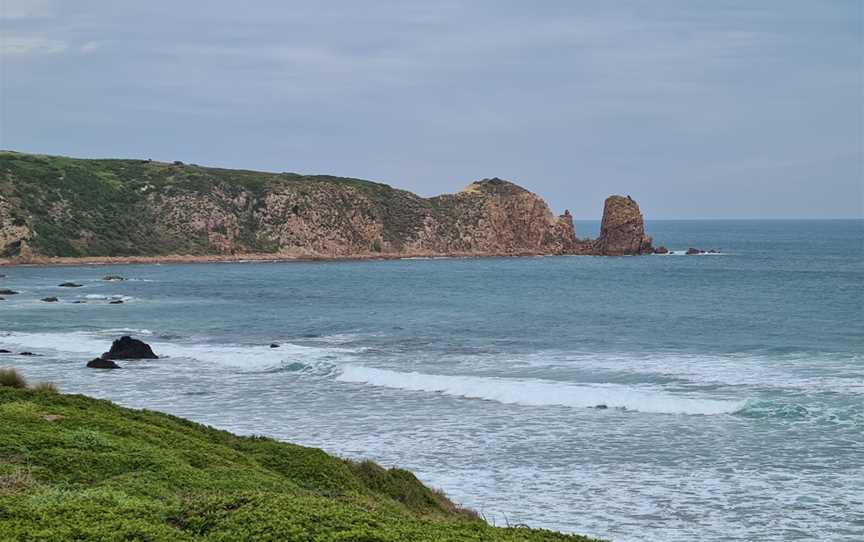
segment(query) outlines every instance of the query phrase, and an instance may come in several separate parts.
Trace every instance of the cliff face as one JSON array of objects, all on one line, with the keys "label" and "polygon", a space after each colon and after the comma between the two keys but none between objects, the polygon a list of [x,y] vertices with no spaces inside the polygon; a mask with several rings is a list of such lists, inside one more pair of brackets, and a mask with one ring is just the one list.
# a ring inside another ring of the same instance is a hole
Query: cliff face
[{"label": "cliff face", "polygon": [[24,259],[41,256],[138,256],[179,254],[198,255],[264,253],[287,256],[321,256],[473,254],[482,255],[555,254],[636,254],[644,252],[644,228],[635,202],[618,204],[619,195],[606,202],[601,237],[595,241],[577,238],[569,211],[556,217],[540,197],[512,183],[495,178],[476,182],[457,194],[426,198],[382,184],[347,178],[254,172],[137,160],[86,160],[0,152],[0,256]]}]

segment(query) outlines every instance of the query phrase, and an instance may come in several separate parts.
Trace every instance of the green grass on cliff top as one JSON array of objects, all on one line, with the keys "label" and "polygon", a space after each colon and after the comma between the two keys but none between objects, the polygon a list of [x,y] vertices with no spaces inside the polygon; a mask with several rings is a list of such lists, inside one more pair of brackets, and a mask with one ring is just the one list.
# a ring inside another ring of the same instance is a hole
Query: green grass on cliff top
[{"label": "green grass on cliff top", "polygon": [[[83,159],[0,151],[0,198],[10,202],[12,223],[28,225],[35,233],[30,243],[38,254],[49,256],[105,256],[213,253],[206,234],[196,236],[168,234],[159,226],[164,217],[154,214],[154,207],[147,199],[153,196],[162,197],[188,196],[203,199],[218,189],[233,197],[243,193],[248,194],[257,208],[265,194],[275,189],[284,190],[303,196],[322,190],[333,190],[345,197],[331,196],[332,206],[353,206],[350,191],[356,191],[370,200],[376,215],[383,219],[386,239],[399,242],[419,224],[423,210],[434,202],[385,184],[358,179],[323,175],[302,175],[294,173],[274,173],[206,167],[190,164],[131,159]],[[257,239],[254,225],[245,225],[241,236],[247,240],[242,249],[247,252],[274,252],[277,248]],[[227,207],[226,212],[237,213],[238,209]]]},{"label": "green grass on cliff top", "polygon": [[165,541],[207,540],[216,541],[266,540],[279,541],[585,541],[589,539],[539,530],[492,527],[420,483],[410,472],[397,469],[386,470],[371,462],[353,462],[335,458],[322,451],[258,437],[241,437],[165,414],[123,408],[101,399],[0,386],[0,541],[106,540]]}]

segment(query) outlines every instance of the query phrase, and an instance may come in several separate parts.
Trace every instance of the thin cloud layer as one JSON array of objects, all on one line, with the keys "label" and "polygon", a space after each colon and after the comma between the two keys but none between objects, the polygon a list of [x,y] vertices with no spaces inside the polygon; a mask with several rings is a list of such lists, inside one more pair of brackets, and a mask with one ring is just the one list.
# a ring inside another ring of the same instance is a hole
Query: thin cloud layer
[{"label": "thin cloud layer", "polygon": [[128,3],[93,0],[60,3],[4,1],[0,62],[3,66],[1,147],[82,156],[134,156],[238,167],[330,173],[371,178],[426,194],[458,190],[476,177],[508,177],[545,196],[558,211],[569,207],[578,218],[597,218],[603,197],[612,192],[633,194],[650,217],[833,217],[862,215],[862,21],[860,3],[734,2],[581,2],[449,1],[432,3],[395,1],[307,3],[289,2]]}]

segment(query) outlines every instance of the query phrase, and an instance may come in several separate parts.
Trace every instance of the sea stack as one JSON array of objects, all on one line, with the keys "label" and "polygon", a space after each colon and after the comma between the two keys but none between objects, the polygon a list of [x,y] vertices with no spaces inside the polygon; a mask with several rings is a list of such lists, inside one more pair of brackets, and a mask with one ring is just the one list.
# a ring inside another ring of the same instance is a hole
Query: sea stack
[{"label": "sea stack", "polygon": [[598,255],[612,256],[646,254],[653,254],[652,237],[645,235],[644,220],[638,204],[629,196],[612,195],[606,199],[601,225],[600,235],[594,243],[594,253]]}]

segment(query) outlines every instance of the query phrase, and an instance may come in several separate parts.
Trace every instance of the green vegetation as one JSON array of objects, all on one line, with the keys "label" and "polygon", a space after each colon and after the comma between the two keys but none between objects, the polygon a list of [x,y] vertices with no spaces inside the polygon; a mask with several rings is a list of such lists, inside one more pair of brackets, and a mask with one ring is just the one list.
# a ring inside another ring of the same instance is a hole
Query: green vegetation
[{"label": "green vegetation", "polygon": [[[399,244],[418,223],[429,202],[409,192],[371,181],[322,175],[304,175],[204,167],[176,161],[172,163],[127,159],[81,159],[0,151],[0,229],[5,223],[26,226],[33,232],[28,244],[38,254],[46,256],[119,256],[185,254],[213,254],[213,248],[206,232],[190,232],[171,215],[173,210],[181,210],[184,221],[195,215],[208,219],[229,216],[236,217],[238,250],[245,252],[273,252],[279,248],[271,240],[257,235],[266,196],[276,190],[304,203],[292,205],[295,214],[325,203],[336,208],[360,208],[364,216],[384,221],[384,241]],[[0,257],[17,256],[18,245],[0,247]],[[9,202],[5,211],[2,203]]]},{"label": "green vegetation", "polygon": [[225,541],[254,540],[291,541],[582,541],[586,538],[524,528],[494,528],[420,483],[411,473],[398,469],[387,470],[371,462],[353,462],[332,457],[321,451],[258,437],[241,437],[165,414],[121,408],[109,402],[76,395],[67,395],[0,386],[0,540],[99,540],[174,541],[197,540]]}]

